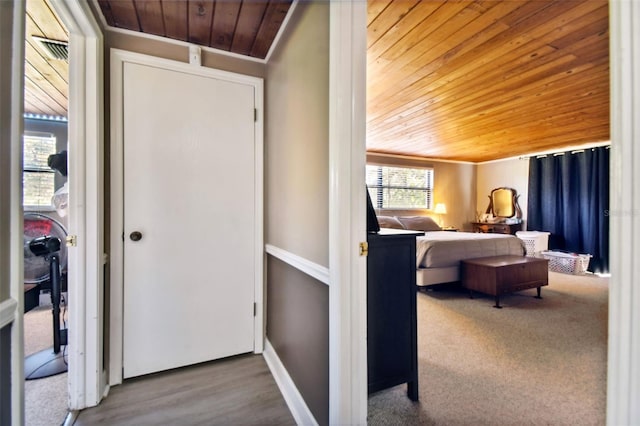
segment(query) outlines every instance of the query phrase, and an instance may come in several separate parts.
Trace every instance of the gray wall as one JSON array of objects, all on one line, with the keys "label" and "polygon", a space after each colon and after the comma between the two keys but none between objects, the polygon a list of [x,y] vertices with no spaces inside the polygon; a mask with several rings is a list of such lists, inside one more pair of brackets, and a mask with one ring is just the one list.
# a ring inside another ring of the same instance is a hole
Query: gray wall
[{"label": "gray wall", "polygon": [[[108,61],[110,47],[162,58],[185,62],[189,63],[189,50],[188,46],[156,39],[111,31],[107,31],[105,35],[105,53],[107,61],[105,70],[109,70]],[[264,65],[258,62],[217,54],[212,52],[203,50],[201,56],[203,66],[258,77],[263,77],[264,69]]]},{"label": "gray wall", "polygon": [[0,425],[10,424],[11,416],[11,398],[9,397],[11,394],[11,339],[12,323],[0,329]]},{"label": "gray wall", "polygon": [[328,266],[328,200],[329,182],[328,167],[329,109],[328,105],[329,83],[328,54],[328,5],[323,3],[302,3],[296,8],[296,21],[291,21],[288,27],[290,33],[281,40],[278,50],[268,64],[266,84],[266,170],[267,197],[266,212],[267,219],[266,228],[268,242],[324,266]]},{"label": "gray wall", "polygon": [[[475,220],[476,198],[476,164],[445,162],[417,158],[413,159],[380,155],[369,153],[367,157],[367,162],[394,166],[432,167],[434,171],[434,203],[445,203],[447,210],[447,214],[443,216],[444,226],[452,226],[464,230],[471,230],[470,222]],[[437,222],[439,218],[430,210],[383,210],[378,214],[391,216],[412,215],[424,215],[433,217]]]},{"label": "gray wall", "polygon": [[[11,224],[10,220],[11,214],[10,204],[11,184],[11,173],[12,169],[11,158],[12,154],[11,137],[12,75],[12,54],[13,48],[12,44],[13,30],[13,2],[1,2],[0,7],[0,54],[3,58],[0,64],[0,303],[10,297],[10,246]],[[3,340],[3,348],[7,346]]]},{"label": "gray wall", "polygon": [[[328,197],[329,177],[328,172],[329,114],[329,5],[325,2],[301,2],[297,6],[287,31],[267,66],[266,75],[265,190],[265,242],[326,267],[329,261],[328,238]],[[269,256],[267,260],[267,336],[319,424],[327,424],[329,404],[328,287],[285,263]]]},{"label": "gray wall", "polygon": [[515,189],[519,196],[518,203],[522,211],[524,223],[524,229],[526,229],[526,225],[528,198],[528,182],[529,160],[519,159],[515,158],[511,159],[478,164],[477,169],[477,211],[484,213],[489,203],[489,195],[492,189],[499,187],[509,187]]},{"label": "gray wall", "polygon": [[[475,164],[471,163],[447,162],[426,159],[397,157],[368,153],[366,162],[388,165],[427,167],[434,167],[434,203],[445,202],[447,209],[447,213],[443,218],[445,226],[453,226],[466,231],[472,231],[470,222],[476,220],[476,216],[485,212],[489,201],[488,196],[492,189],[504,186],[514,188],[520,196],[518,200],[522,211],[526,226],[526,213],[528,198],[528,161],[515,158]],[[424,215],[439,219],[431,210],[383,210],[378,213],[384,215]]]},{"label": "gray wall", "polygon": [[267,332],[269,340],[276,351],[316,419],[321,424],[328,424],[328,412],[329,364],[328,352],[329,338],[328,326],[329,318],[328,314],[329,292],[328,286],[318,283],[315,279],[277,259],[269,256],[267,264],[267,291],[268,295]]}]

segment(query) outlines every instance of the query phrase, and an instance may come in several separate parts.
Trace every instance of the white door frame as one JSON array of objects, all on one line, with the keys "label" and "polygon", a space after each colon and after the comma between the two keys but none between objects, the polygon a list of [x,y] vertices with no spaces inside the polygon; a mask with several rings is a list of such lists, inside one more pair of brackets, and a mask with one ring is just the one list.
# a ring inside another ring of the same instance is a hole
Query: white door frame
[{"label": "white door frame", "polygon": [[86,2],[81,0],[52,0],[53,7],[69,32],[69,118],[68,122],[69,148],[68,152],[70,201],[68,234],[76,236],[77,245],[68,249],[68,273],[69,324],[68,345],[69,362],[68,373],[69,409],[76,410],[97,405],[106,391],[106,373],[103,365],[104,275],[104,189],[103,166],[104,153],[103,140],[104,122],[103,105],[103,42],[102,33]]},{"label": "white door frame", "polygon": [[365,148],[366,97],[366,2],[337,2],[330,2],[330,49],[329,180],[329,269],[330,273],[329,304],[329,424],[366,424],[367,415],[366,270],[366,257],[359,256],[359,243],[366,241]]},{"label": "white door frame", "polygon": [[265,324],[264,319],[264,276],[263,173],[263,79],[259,78],[185,63],[111,48],[110,58],[111,80],[111,249],[110,276],[111,290],[109,380],[110,385],[122,383],[123,377],[123,323],[124,247],[123,235],[124,229],[124,176],[123,69],[125,63],[133,63],[233,82],[253,86],[257,113],[254,124],[255,144],[255,236],[254,246],[255,274],[254,278],[256,310],[254,328],[254,353],[262,353],[264,349]]},{"label": "white door frame", "polygon": [[[362,267],[352,255],[364,218],[364,211],[358,216],[359,189],[364,186],[364,177],[360,183],[358,175],[364,176],[364,170],[359,170],[359,155],[364,158],[366,150],[360,146],[364,135],[359,127],[366,122],[361,95],[355,83],[365,81],[366,69],[360,69],[357,64],[367,47],[360,45],[366,22],[360,21],[362,12],[348,2],[331,2],[331,16],[330,174],[330,264],[331,268],[330,307],[330,424],[366,424],[366,369],[364,376],[357,364],[366,365],[366,345],[362,345],[362,313],[366,311],[366,299],[362,295]],[[610,281],[607,410],[607,425],[640,424],[640,343],[640,313],[640,293],[634,285],[640,281],[640,270],[636,261],[640,248],[640,200],[634,167],[640,167],[640,151],[637,140],[640,129],[637,118],[640,113],[640,81],[636,76],[640,75],[640,29],[634,24],[640,20],[640,5],[632,1],[614,0],[610,2],[611,124],[612,156],[611,161],[611,228],[610,239],[612,276]],[[345,285],[351,278],[351,288]],[[351,219],[352,229],[346,225]]]},{"label": "white door frame", "polygon": [[[25,2],[21,0],[14,0],[1,5],[0,17],[2,21],[9,20],[10,26],[0,27],[0,51],[3,57],[0,62],[2,81],[2,92],[9,88],[9,96],[3,96],[0,100],[0,125],[2,129],[0,140],[2,147],[0,155],[0,165],[3,169],[0,194],[2,213],[1,234],[3,239],[9,239],[7,244],[4,240],[0,250],[4,272],[0,278],[3,291],[9,298],[0,301],[0,329],[11,327],[9,340],[11,348],[9,381],[10,391],[6,393],[7,382],[0,384],[0,398],[10,398],[10,412],[9,417],[11,425],[22,425],[24,421],[24,346],[23,335],[24,287],[23,274],[24,268],[23,257],[24,243],[23,239],[22,186],[22,150],[24,87],[24,66]],[[7,421],[5,413],[0,422]]]},{"label": "white door frame", "polygon": [[640,251],[640,192],[637,183],[638,174],[633,172],[640,167],[640,146],[638,139],[640,132],[640,77],[640,28],[636,25],[640,20],[640,5],[635,1],[612,0],[610,4],[610,23],[611,139],[610,212],[610,248],[609,327],[607,410],[607,425],[640,425],[640,326],[640,291],[637,286],[640,281],[640,269],[638,262]]}]

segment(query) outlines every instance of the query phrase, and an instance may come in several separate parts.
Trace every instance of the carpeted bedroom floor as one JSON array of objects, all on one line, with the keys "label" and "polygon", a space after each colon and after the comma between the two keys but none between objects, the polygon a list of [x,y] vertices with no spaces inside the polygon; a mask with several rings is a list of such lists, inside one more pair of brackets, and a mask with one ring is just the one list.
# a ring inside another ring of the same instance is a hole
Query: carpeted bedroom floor
[{"label": "carpeted bedroom floor", "polygon": [[412,402],[406,396],[406,384],[370,395],[368,420],[371,425],[421,424],[433,425],[605,425],[607,351],[608,279],[590,275],[578,276],[549,272],[550,285],[542,289],[543,300],[534,299],[535,290],[529,290],[501,297],[502,310],[493,308],[493,296],[476,295],[472,300],[465,291],[450,287],[418,292],[418,305],[419,402]]}]

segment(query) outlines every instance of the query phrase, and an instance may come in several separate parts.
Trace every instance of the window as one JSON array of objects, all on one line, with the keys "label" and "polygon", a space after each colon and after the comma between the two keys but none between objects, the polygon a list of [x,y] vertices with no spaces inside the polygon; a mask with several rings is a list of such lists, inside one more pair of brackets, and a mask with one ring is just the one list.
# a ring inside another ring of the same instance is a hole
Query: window
[{"label": "window", "polygon": [[433,181],[434,174],[432,168],[413,168],[366,165],[366,182],[372,202],[376,208],[389,209],[432,209]]},{"label": "window", "polygon": [[23,205],[26,207],[51,207],[51,200],[55,190],[55,171],[48,166],[48,156],[56,153],[56,138],[51,134],[25,134],[23,138]]}]

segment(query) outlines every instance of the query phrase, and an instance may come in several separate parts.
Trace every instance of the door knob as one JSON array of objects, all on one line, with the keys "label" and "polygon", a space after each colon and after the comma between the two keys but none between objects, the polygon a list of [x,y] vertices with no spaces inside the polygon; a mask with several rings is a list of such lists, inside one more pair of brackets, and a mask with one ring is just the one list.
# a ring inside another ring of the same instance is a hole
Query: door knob
[{"label": "door knob", "polygon": [[130,239],[133,241],[140,241],[142,238],[142,233],[138,231],[132,231],[130,235]]}]

